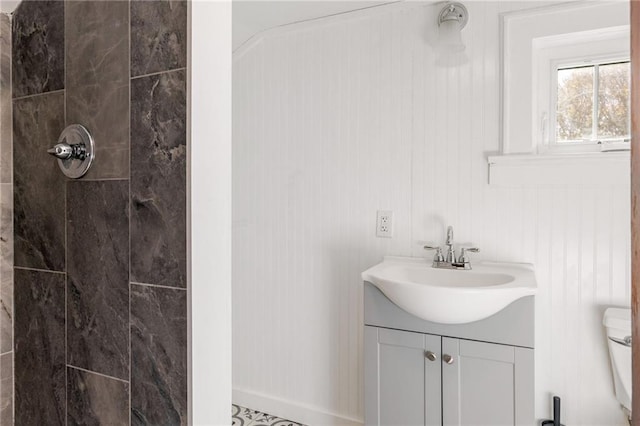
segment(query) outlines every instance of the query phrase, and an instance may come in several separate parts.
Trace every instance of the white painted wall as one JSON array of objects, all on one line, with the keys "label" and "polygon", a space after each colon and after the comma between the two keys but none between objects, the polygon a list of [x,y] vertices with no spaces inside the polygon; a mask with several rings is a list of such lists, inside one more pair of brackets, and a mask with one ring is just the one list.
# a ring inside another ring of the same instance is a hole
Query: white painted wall
[{"label": "white painted wall", "polygon": [[[462,34],[467,44],[466,61],[437,58],[431,46],[437,6],[416,3],[390,6],[273,31],[234,55],[233,240],[233,401],[311,424],[347,424],[362,420],[362,309],[360,272],[381,260],[384,254],[422,256],[423,242],[442,243],[446,224],[454,225],[457,243],[473,243],[484,250],[477,258],[535,263],[539,282],[536,325],[536,412],[540,418],[549,416],[551,393],[563,397],[563,422],[576,425],[625,425],[614,397],[604,332],[600,323],[604,307],[628,304],[630,293],[629,189],[626,182],[610,185],[531,185],[508,188],[487,185],[487,155],[499,151],[500,120],[499,13],[539,5],[534,3],[469,2],[470,22]],[[394,210],[395,234],[393,239],[375,239],[376,209]]]}]

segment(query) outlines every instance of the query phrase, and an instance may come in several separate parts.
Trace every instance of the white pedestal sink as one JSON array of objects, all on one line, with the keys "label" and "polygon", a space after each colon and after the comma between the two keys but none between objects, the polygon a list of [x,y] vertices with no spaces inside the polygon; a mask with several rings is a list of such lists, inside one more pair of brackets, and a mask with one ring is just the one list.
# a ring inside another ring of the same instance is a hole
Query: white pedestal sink
[{"label": "white pedestal sink", "polygon": [[498,312],[519,298],[535,294],[537,287],[533,266],[529,264],[515,263],[481,262],[474,263],[472,270],[454,270],[433,268],[430,261],[420,258],[385,257],[383,262],[361,273],[363,280],[371,283],[381,290],[390,300],[404,310],[424,320],[446,324],[459,324],[477,321],[488,317]]}]

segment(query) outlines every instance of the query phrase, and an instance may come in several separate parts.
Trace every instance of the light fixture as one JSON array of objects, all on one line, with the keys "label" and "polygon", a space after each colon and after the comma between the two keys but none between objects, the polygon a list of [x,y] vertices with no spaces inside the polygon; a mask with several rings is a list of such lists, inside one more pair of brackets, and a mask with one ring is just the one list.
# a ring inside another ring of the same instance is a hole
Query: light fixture
[{"label": "light fixture", "polygon": [[447,4],[441,11],[438,18],[439,32],[439,41],[440,47],[443,51],[454,52],[460,52],[466,48],[461,37],[461,31],[468,22],[468,13],[466,7],[460,3],[454,2]]}]

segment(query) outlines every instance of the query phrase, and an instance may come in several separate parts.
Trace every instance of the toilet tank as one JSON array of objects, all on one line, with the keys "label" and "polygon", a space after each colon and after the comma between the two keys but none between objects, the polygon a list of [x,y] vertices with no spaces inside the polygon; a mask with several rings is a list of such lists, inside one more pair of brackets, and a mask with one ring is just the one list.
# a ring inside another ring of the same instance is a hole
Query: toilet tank
[{"label": "toilet tank", "polygon": [[618,400],[623,407],[630,411],[631,410],[632,380],[631,347],[614,341],[612,339],[623,341],[626,337],[631,335],[631,310],[624,308],[609,308],[605,311],[603,321],[606,331],[611,364],[612,374],[614,379],[615,393]]}]

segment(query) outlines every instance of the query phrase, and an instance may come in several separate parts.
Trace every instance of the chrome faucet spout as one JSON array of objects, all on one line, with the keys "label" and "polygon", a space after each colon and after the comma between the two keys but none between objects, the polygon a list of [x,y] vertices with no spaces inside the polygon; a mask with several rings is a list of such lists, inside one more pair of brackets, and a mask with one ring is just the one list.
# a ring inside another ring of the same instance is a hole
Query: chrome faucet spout
[{"label": "chrome faucet spout", "polygon": [[456,258],[453,246],[453,228],[452,226],[448,226],[447,231],[447,235],[445,245],[447,246],[446,255],[446,262],[452,263],[456,263]]},{"label": "chrome faucet spout", "polygon": [[452,246],[453,244],[453,228],[452,226],[448,226],[447,231],[446,243],[444,243],[448,246]]}]

